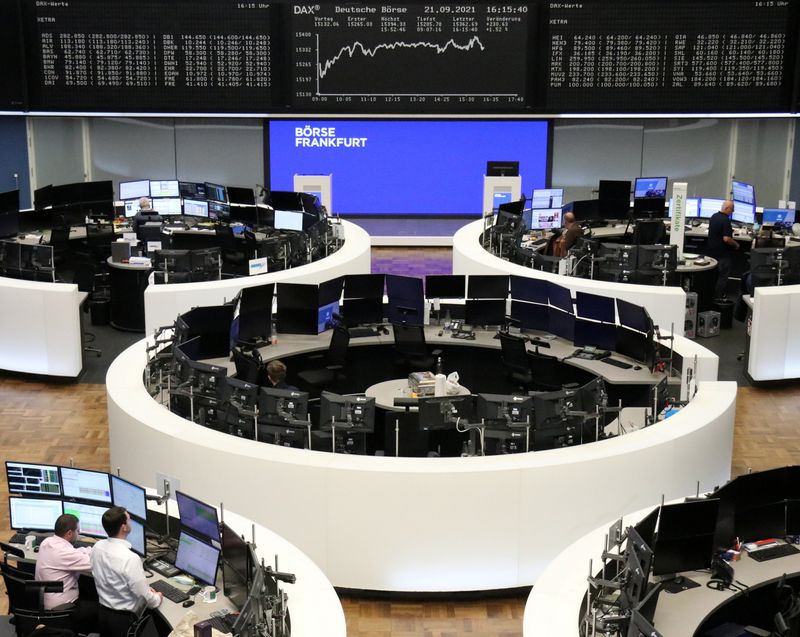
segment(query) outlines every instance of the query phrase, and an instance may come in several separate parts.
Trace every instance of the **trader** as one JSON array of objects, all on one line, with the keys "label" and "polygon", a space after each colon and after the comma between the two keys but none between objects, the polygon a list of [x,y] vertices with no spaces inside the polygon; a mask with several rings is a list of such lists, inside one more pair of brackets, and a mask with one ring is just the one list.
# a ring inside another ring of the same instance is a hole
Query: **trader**
[{"label": "trader", "polygon": [[121,507],[111,507],[102,515],[102,525],[109,538],[96,543],[91,555],[91,568],[97,589],[100,604],[98,616],[101,637],[116,637],[120,635],[126,635],[132,619],[132,613],[140,599],[144,599],[149,608],[158,607],[162,600],[162,594],[155,591],[148,586],[140,558],[131,551],[131,545],[126,539],[131,532],[130,517],[127,511]]},{"label": "trader", "polygon": [[732,200],[727,200],[722,203],[721,209],[710,218],[706,254],[718,260],[718,276],[715,288],[715,299],[727,299],[727,285],[733,262],[733,253],[739,249],[739,243],[733,239],[733,231],[730,217],[734,210],[734,204]]},{"label": "trader", "polygon": [[63,585],[63,593],[44,593],[44,607],[47,611],[63,604],[73,604],[77,607],[73,614],[73,622],[77,631],[86,634],[97,631],[98,606],[96,601],[79,599],[78,579],[81,574],[91,575],[90,556],[93,548],[77,548],[73,545],[79,538],[79,519],[73,514],[62,514],[56,519],[53,536],[47,538],[40,544],[35,569],[35,579],[42,581],[61,581]]},{"label": "trader", "polygon": [[559,257],[564,257],[568,255],[569,250],[583,234],[583,229],[578,223],[575,218],[574,213],[568,212],[563,215],[562,221],[563,226],[560,232],[553,235],[550,240],[547,247],[546,254]]},{"label": "trader", "polygon": [[291,390],[296,388],[287,384],[285,379],[287,371],[286,365],[281,360],[273,360],[268,363],[266,368],[268,380],[272,387],[278,389],[287,389]]},{"label": "trader", "polygon": [[141,197],[139,200],[139,211],[134,217],[131,223],[134,232],[138,230],[139,226],[149,222],[162,222],[162,217],[152,208],[151,201],[148,197]]}]

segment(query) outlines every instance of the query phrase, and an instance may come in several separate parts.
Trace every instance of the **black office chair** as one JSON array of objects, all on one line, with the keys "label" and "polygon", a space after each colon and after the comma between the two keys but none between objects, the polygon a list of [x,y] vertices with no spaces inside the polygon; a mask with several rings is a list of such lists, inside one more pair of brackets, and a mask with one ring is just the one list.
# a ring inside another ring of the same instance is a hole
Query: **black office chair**
[{"label": "black office chair", "polygon": [[562,383],[563,373],[560,362],[557,357],[533,352],[528,352],[529,369],[531,373],[533,389],[543,391],[556,391],[561,389]]},{"label": "black office chair", "polygon": [[12,621],[18,637],[27,637],[40,625],[69,631],[73,631],[72,616],[73,606],[67,605],[51,610],[44,610],[43,603],[45,592],[63,592],[63,582],[57,581],[40,581],[34,580],[34,574],[13,567],[4,561],[0,566],[9,602],[9,611],[13,617]]},{"label": "black office chair", "polygon": [[314,395],[318,396],[322,390],[337,386],[345,378],[346,360],[350,337],[348,330],[344,327],[338,326],[333,328],[333,330],[329,347],[324,357],[324,366],[303,371],[298,374],[300,381],[311,389]]},{"label": "black office chair", "polygon": [[[104,275],[98,273],[98,269],[92,263],[79,263],[75,265],[73,277],[73,283],[77,284],[79,291],[88,293],[88,297],[87,301],[83,306],[84,313],[88,313],[92,302],[108,302],[110,298],[107,288],[97,285],[104,281]],[[102,350],[90,345],[84,345],[84,351],[95,353],[98,357],[102,355]],[[84,330],[84,341],[88,343],[95,341],[96,334]]]},{"label": "black office chair", "polygon": [[521,388],[525,390],[529,389],[533,383],[533,377],[525,343],[525,340],[505,333],[500,333],[499,338],[501,346],[501,359],[503,367],[509,380],[516,384]]},{"label": "black office chair", "polygon": [[666,229],[662,220],[658,219],[652,220],[637,220],[635,223],[633,238],[633,243],[637,245],[652,245],[664,243],[666,236]]},{"label": "black office chair", "polygon": [[236,368],[236,378],[245,382],[253,384],[262,385],[266,384],[266,369],[257,350],[244,351],[238,347],[234,347],[232,351],[234,364]]},{"label": "black office chair", "polygon": [[773,237],[771,232],[766,236],[755,236],[753,248],[783,248],[786,243],[783,237]]},{"label": "black office chair", "polygon": [[403,368],[407,371],[433,371],[435,364],[435,357],[441,354],[440,349],[429,353],[427,348],[423,326],[398,323],[392,323],[396,357],[396,365]]},{"label": "black office chair", "polygon": [[246,246],[244,243],[240,243],[236,238],[231,227],[218,225],[215,229],[216,241],[221,251],[223,267],[223,273],[228,275],[245,274],[248,263],[248,257],[244,250]]},{"label": "black office chair", "polygon": [[69,238],[70,230],[69,226],[63,225],[51,227],[50,236],[48,243],[53,249],[55,264],[63,263],[69,251]]},{"label": "black office chair", "polygon": [[85,253],[88,257],[97,262],[105,261],[111,254],[111,244],[114,240],[113,227],[109,224],[100,224],[92,223],[85,226],[86,230]]},{"label": "black office chair", "polygon": [[146,223],[138,226],[136,233],[137,238],[141,243],[142,248],[147,252],[147,242],[160,242],[160,249],[168,249],[170,246],[169,236],[162,233],[162,229],[161,224],[154,224]]}]

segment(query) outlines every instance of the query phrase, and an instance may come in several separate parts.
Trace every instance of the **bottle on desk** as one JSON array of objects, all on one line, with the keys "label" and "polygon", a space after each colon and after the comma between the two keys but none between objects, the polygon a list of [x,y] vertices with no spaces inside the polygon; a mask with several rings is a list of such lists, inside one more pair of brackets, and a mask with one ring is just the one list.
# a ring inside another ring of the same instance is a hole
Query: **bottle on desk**
[{"label": "bottle on desk", "polygon": [[435,374],[444,374],[443,367],[442,357],[438,355],[436,362],[435,370]]},{"label": "bottle on desk", "polygon": [[278,341],[277,326],[277,322],[273,317],[271,324],[271,336],[270,341],[271,345],[277,345]]}]

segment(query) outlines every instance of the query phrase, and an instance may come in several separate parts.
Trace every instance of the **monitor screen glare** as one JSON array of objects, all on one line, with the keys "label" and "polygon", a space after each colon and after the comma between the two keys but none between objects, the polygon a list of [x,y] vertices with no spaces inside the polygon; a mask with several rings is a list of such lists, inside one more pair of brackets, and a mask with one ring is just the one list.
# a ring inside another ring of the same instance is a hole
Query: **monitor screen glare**
[{"label": "monitor screen glare", "polygon": [[119,182],[119,196],[121,200],[137,199],[141,197],[150,197],[150,180],[140,180],[138,181]]},{"label": "monitor screen glare", "polygon": [[667,187],[667,177],[653,177],[635,179],[634,193],[634,197],[638,199],[643,198],[665,198]]}]

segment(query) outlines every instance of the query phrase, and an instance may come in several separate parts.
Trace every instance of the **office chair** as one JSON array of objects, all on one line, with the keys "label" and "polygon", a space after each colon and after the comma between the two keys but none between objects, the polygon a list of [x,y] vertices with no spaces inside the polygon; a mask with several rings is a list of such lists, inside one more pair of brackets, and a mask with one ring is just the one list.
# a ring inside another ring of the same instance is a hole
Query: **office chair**
[{"label": "office chair", "polygon": [[28,637],[38,625],[73,631],[72,616],[73,606],[67,605],[62,608],[50,610],[44,610],[43,606],[44,592],[63,592],[63,582],[57,581],[35,581],[33,573],[23,571],[15,568],[6,563],[0,563],[0,571],[2,575],[9,601],[9,608],[18,637]]},{"label": "office chair", "polygon": [[533,377],[525,344],[525,340],[505,333],[500,333],[499,338],[501,346],[501,361],[507,377],[523,389],[528,389],[533,383]]},{"label": "office chair", "polygon": [[253,384],[262,385],[266,384],[267,379],[266,372],[266,367],[261,360],[260,355],[257,350],[252,350],[252,353],[247,354],[238,347],[234,347],[232,351],[233,359],[236,370],[236,378],[245,382]]},{"label": "office chair", "polygon": [[[246,244],[241,244],[235,237],[233,230],[230,226],[217,226],[215,229],[216,244],[220,247],[224,274],[234,275],[238,273],[244,274],[248,264],[248,259],[247,255],[243,249],[246,248]],[[225,265],[229,266],[228,272],[225,272]]]},{"label": "office chair", "polygon": [[114,240],[113,226],[109,225],[93,224],[86,224],[86,255],[97,262],[104,261],[111,255],[111,244]]},{"label": "office chair", "polygon": [[344,327],[338,326],[333,328],[333,330],[329,347],[324,357],[325,366],[303,371],[298,374],[298,378],[318,395],[324,389],[336,386],[345,378],[346,360],[350,337],[348,330]]},{"label": "office chair", "polygon": [[633,238],[633,243],[637,245],[652,245],[664,243],[666,236],[666,229],[662,220],[656,219],[654,220],[637,220],[635,223]]},{"label": "office chair", "polygon": [[161,245],[161,249],[169,249],[169,237],[163,234],[161,224],[154,224],[146,223],[138,226],[136,233],[137,238],[146,251],[148,242],[160,242]]},{"label": "office chair", "polygon": [[[83,304],[83,312],[88,314],[90,305],[92,301],[108,301],[109,297],[104,291],[100,293],[97,287],[98,278],[102,279],[102,275],[97,274],[97,269],[92,263],[77,263],[73,275],[73,283],[77,284],[79,291],[88,293],[87,302]],[[90,345],[83,346],[84,351],[95,353],[98,357],[102,355],[102,350]],[[96,334],[83,330],[84,338],[85,342],[90,343],[94,342],[96,338]]]},{"label": "office chair", "polygon": [[60,263],[64,261],[69,249],[69,238],[70,230],[69,226],[64,225],[52,227],[48,243],[53,249],[55,263]]},{"label": "office chair", "polygon": [[435,364],[435,357],[441,355],[441,350],[435,350],[429,353],[427,348],[423,326],[400,323],[392,323],[397,365],[411,371],[433,371]]},{"label": "office chair", "polygon": [[561,389],[562,385],[561,380],[563,376],[561,365],[557,357],[548,355],[541,354],[530,351],[527,353],[533,386],[535,390],[550,391],[556,391]]}]

